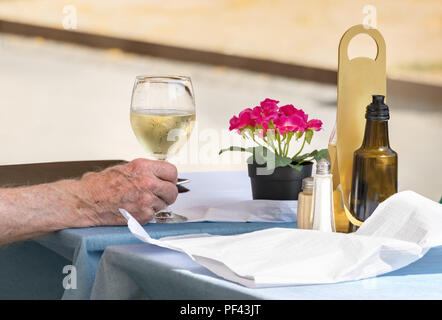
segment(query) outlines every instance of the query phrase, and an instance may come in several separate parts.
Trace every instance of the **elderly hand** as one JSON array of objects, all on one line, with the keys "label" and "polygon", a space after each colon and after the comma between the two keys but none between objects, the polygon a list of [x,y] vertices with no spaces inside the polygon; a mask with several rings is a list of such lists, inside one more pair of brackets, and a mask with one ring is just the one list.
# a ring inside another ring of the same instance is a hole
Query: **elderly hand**
[{"label": "elderly hand", "polygon": [[140,223],[144,224],[153,219],[154,213],[173,203],[177,199],[178,191],[176,186],[177,178],[177,170],[175,166],[165,161],[155,161],[144,159],[136,159],[129,163],[112,167],[97,173],[88,173],[83,176],[80,181],[81,191],[83,202],[92,225],[110,225],[127,224],[126,220],[122,217],[118,210],[120,208],[124,208],[134,216]]}]

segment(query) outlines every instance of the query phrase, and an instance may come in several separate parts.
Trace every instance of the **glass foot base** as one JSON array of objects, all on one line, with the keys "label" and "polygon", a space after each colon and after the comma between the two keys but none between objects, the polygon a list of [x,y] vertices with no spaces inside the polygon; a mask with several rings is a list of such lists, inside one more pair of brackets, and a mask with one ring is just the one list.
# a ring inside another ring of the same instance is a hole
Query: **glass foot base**
[{"label": "glass foot base", "polygon": [[187,221],[187,218],[183,216],[172,213],[174,212],[170,212],[164,211],[166,212],[157,212],[155,215],[154,222],[157,223],[181,223]]}]

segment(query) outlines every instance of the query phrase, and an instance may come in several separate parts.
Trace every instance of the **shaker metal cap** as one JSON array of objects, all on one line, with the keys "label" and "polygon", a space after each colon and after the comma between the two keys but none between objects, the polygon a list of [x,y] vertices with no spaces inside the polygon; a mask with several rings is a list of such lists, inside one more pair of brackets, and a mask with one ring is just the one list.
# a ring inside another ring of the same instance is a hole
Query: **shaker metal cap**
[{"label": "shaker metal cap", "polygon": [[331,174],[330,173],[331,169],[330,162],[325,159],[326,158],[323,158],[317,163],[316,168],[316,174],[321,175]]},{"label": "shaker metal cap", "polygon": [[314,181],[313,177],[307,177],[302,180],[302,190],[312,190],[314,186]]}]

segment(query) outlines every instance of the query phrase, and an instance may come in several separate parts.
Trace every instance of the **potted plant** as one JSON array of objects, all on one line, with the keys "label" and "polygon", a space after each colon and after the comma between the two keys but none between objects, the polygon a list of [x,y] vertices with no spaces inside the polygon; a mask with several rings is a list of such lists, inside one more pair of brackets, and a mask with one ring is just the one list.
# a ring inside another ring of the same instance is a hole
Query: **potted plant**
[{"label": "potted plant", "polygon": [[[310,144],[315,131],[321,131],[323,122],[317,119],[308,120],[308,116],[302,109],[298,109],[291,105],[278,106],[279,101],[267,98],[254,108],[247,108],[240,112],[238,116],[233,116],[230,121],[230,131],[236,130],[245,139],[249,139],[254,142],[255,146],[246,148],[235,146],[220,150],[219,154],[228,151],[248,152],[252,154],[248,159],[248,173],[251,180],[253,199],[290,200],[297,200],[303,178],[311,176],[312,172],[312,161],[327,157],[327,149],[315,150],[309,153],[301,154],[306,144]],[[292,142],[298,142],[300,146],[297,152],[289,156],[290,146]]]}]

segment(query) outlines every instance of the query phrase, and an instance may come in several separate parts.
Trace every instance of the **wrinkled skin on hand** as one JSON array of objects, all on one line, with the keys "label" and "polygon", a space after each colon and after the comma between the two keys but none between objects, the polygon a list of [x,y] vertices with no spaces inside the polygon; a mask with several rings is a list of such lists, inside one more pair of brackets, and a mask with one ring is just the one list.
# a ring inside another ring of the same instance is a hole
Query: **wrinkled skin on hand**
[{"label": "wrinkled skin on hand", "polygon": [[136,159],[126,164],[115,166],[100,172],[94,173],[88,173],[83,176],[80,181],[80,192],[82,195],[77,209],[80,211],[86,210],[91,225],[124,225],[128,222],[121,215],[117,209],[124,208],[134,216],[140,223],[144,224],[153,219],[154,213],[173,203],[177,199],[178,191],[176,186],[177,178],[177,170],[175,166],[165,161],[156,161],[144,159]]}]

